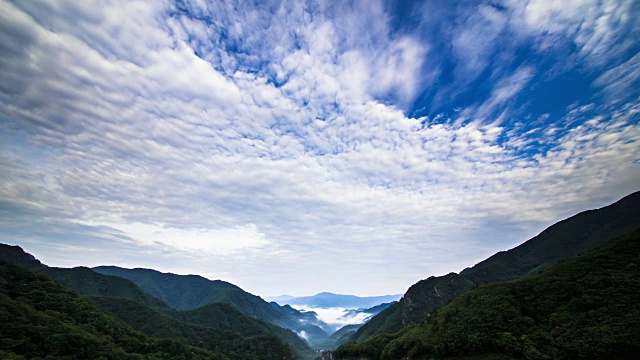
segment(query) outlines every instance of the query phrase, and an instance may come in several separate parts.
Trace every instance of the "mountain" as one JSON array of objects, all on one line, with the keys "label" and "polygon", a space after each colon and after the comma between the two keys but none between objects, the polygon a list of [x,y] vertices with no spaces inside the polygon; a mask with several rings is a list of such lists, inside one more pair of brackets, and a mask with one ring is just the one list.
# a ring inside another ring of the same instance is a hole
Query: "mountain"
[{"label": "mountain", "polygon": [[43,264],[32,255],[26,252],[20,246],[12,246],[4,244],[0,244],[0,259],[24,268],[36,271],[64,284],[81,295],[86,296],[105,296],[126,298],[141,302],[152,307],[161,308],[169,308],[166,304],[159,300],[149,295],[132,282],[123,278],[96,273],[87,267],[63,268],[49,267]]},{"label": "mountain", "polygon": [[178,310],[192,310],[213,303],[226,303],[234,306],[245,315],[287,329],[291,329],[306,340],[312,345],[328,338],[329,334],[317,325],[304,321],[299,321],[303,314],[292,315],[295,309],[272,305],[256,295],[251,294],[232,284],[219,280],[211,280],[195,275],[178,275],[170,273],[163,273],[155,270],[138,268],[134,269],[127,269],[114,266],[100,266],[92,269],[100,274],[117,276],[132,281],[146,292],[163,301],[171,307]]},{"label": "mountain", "polygon": [[[192,345],[202,347],[224,355],[232,359],[241,359],[254,357],[279,359],[291,357],[291,352],[283,342],[289,345],[299,358],[309,358],[312,351],[305,342],[292,332],[270,324],[262,323],[241,313],[230,305],[224,304],[225,308],[217,313],[225,312],[225,322],[228,326],[222,326],[221,316],[208,316],[209,324],[183,324],[176,317],[193,320],[198,317],[186,313],[170,309],[165,303],[149,295],[130,280],[115,276],[97,273],[87,267],[65,268],[48,267],[19,247],[0,244],[0,259],[5,260],[36,271],[61,283],[97,304],[105,310],[115,315],[137,330],[144,331],[148,336],[176,339]],[[245,333],[247,326],[260,331],[249,334]],[[192,312],[202,314],[204,307]],[[231,288],[236,286],[227,283]]]},{"label": "mountain", "polygon": [[346,325],[339,329],[330,336],[329,339],[332,343],[331,349],[338,347],[346,343],[349,339],[363,324],[349,324],[351,325]]},{"label": "mountain", "polygon": [[343,322],[352,321],[355,323],[364,323],[370,320],[374,316],[378,314],[395,303],[395,302],[391,303],[385,303],[374,306],[370,308],[347,310],[345,314],[337,319]]},{"label": "mountain", "polygon": [[380,334],[362,343],[344,345],[335,351],[336,359],[384,359],[479,358],[503,359],[512,358],[541,359],[635,359],[640,351],[640,240],[640,229],[627,235],[613,239],[601,247],[555,264],[540,274],[518,280],[483,285],[456,298],[449,304],[436,310],[423,323],[407,326],[394,335]]},{"label": "mountain", "polygon": [[[275,302],[271,302],[270,304],[279,311],[285,313],[290,319],[299,323],[307,325],[309,327],[313,326],[315,329],[307,329],[307,331],[311,330],[316,332],[315,338],[316,337],[326,337],[335,330],[334,327],[320,320],[317,313],[313,311],[298,310],[293,308],[289,305],[280,305]],[[317,332],[316,328],[321,330],[325,333],[324,335]]]},{"label": "mountain", "polygon": [[347,295],[335,294],[328,292],[322,292],[312,296],[298,297],[282,300],[277,303],[282,305],[286,304],[289,305],[304,306],[310,308],[343,308],[348,309],[369,308],[384,303],[393,302],[399,300],[403,295],[391,295],[364,297],[360,297],[352,295]]},{"label": "mountain", "polygon": [[44,276],[1,260],[0,261],[0,312],[2,319],[0,330],[0,358],[9,359],[41,358],[116,359],[224,359],[222,357],[198,348],[192,347],[178,341],[152,339],[134,330],[62,285]]},{"label": "mountain", "polygon": [[350,338],[349,342],[361,342],[378,334],[397,332],[407,325],[423,321],[438,307],[446,304],[453,299],[479,285],[491,282],[506,281],[534,275],[561,260],[597,247],[610,239],[640,228],[640,192],[636,192],[611,205],[595,210],[586,211],[554,224],[535,237],[510,250],[500,252],[470,268],[463,270],[460,274],[452,273],[444,276],[434,277],[422,280],[410,287],[401,300],[380,313],[365,324]]},{"label": "mountain", "polygon": [[269,302],[274,302],[278,303],[286,301],[295,298],[295,296],[285,295],[287,294],[278,296],[273,296],[265,297],[264,299]]},{"label": "mountain", "polygon": [[[91,297],[90,300],[125,322],[133,328],[153,337],[179,340],[187,344],[200,347],[223,355],[231,359],[238,360],[253,358],[270,359],[292,359],[292,351],[296,354],[296,358],[311,358],[313,353],[304,341],[291,331],[247,317],[229,304],[219,303],[209,304],[197,309],[188,311],[168,310],[161,311],[129,299],[102,297]],[[284,339],[291,345],[291,349],[280,339]]]}]

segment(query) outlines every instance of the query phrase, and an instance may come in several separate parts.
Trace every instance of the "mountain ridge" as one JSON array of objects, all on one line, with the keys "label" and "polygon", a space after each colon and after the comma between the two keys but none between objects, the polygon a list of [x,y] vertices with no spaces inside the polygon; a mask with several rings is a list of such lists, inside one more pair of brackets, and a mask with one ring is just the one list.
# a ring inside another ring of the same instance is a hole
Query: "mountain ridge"
[{"label": "mountain ridge", "polygon": [[218,302],[231,304],[245,315],[286,329],[290,329],[301,335],[306,335],[306,340],[312,345],[323,342],[329,337],[328,333],[309,319],[307,315],[301,313],[297,310],[285,308],[279,305],[275,306],[256,295],[246,292],[236,285],[220,280],[210,280],[198,275],[181,275],[140,268],[130,269],[113,266],[100,266],[92,268],[95,271],[107,275],[118,276],[130,280],[152,296],[157,297],[176,310],[192,310],[208,304]]},{"label": "mountain ridge", "polygon": [[[206,343],[215,339],[222,344],[241,343],[247,340],[241,336],[234,336],[238,329],[222,329],[218,327],[213,328],[215,333],[211,333],[211,325],[208,326],[209,332],[194,328],[190,325],[178,324],[179,320],[173,321],[174,328],[183,329],[186,335],[172,331],[167,324],[166,316],[175,315],[180,311],[173,310],[164,302],[154,297],[130,280],[122,277],[96,272],[87,267],[65,268],[50,267],[42,263],[32,255],[26,252],[19,246],[0,244],[0,259],[51,278],[64,285],[93,302],[138,330],[142,330],[150,336],[170,335],[196,347],[202,341]],[[265,330],[254,336],[261,336],[258,342],[262,348],[278,349],[278,341],[286,342],[303,358],[308,358],[312,350],[294,333],[289,334],[285,329],[270,324],[257,326]],[[122,308],[137,308],[139,312],[149,315],[148,319],[156,319],[153,331],[148,331],[138,323],[132,322],[132,311],[129,311],[127,316],[122,316]],[[224,304],[230,308],[227,312],[235,315],[234,323],[250,323],[258,321],[240,312],[234,305]],[[230,289],[242,292],[240,288],[232,284],[219,280],[215,283],[218,288]],[[212,282],[196,275],[186,275],[186,279]],[[225,350],[225,354],[235,359],[243,359],[233,354]],[[323,331],[319,330],[320,335],[328,337]],[[156,272],[151,269],[140,269],[149,272]],[[279,340],[269,340],[270,336],[276,339],[275,334]],[[274,349],[273,353],[285,353]],[[247,348],[248,344],[244,344],[242,348]],[[232,334],[223,335],[224,331]],[[216,348],[208,348],[215,352]],[[224,344],[221,349],[227,349]],[[244,352],[249,355],[254,352]]]},{"label": "mountain ridge", "polygon": [[460,272],[421,280],[409,288],[400,301],[386,309],[359,328],[349,339],[349,342],[361,342],[378,334],[386,333],[391,334],[401,330],[406,325],[423,321],[436,307],[445,305],[451,300],[481,284],[512,280],[536,274],[560,260],[573,256],[601,245],[611,238],[623,235],[640,227],[640,191],[628,195],[611,204],[598,209],[586,210],[553,224],[534,237],[511,249],[499,252],[473,266]]},{"label": "mountain ridge", "polygon": [[25,251],[19,246],[14,246],[0,243],[0,259],[21,267],[38,272],[64,284],[81,295],[86,296],[112,296],[128,298],[141,302],[152,307],[161,308],[168,308],[167,304],[145,292],[135,284],[129,280],[114,276],[97,273],[86,267],[81,266],[72,268],[67,268],[49,267],[41,262],[31,254]]},{"label": "mountain ridge", "polygon": [[640,265],[640,228],[625,235],[611,239],[599,247],[555,264],[542,273],[512,281],[487,283],[454,299],[448,304],[435,310],[425,321],[407,326],[395,334],[379,334],[363,342],[343,345],[335,351],[335,359],[379,360],[448,358],[457,359],[477,358],[502,359],[515,358],[538,359],[634,359],[640,351]]},{"label": "mountain ridge", "polygon": [[187,353],[191,359],[211,359],[222,360],[227,358],[174,340],[166,339],[154,339],[132,329],[123,322],[115,318],[62,284],[34,271],[0,260],[0,312],[2,316],[3,324],[0,328],[0,358],[11,359],[40,358],[61,358],[162,359],[184,359]]}]

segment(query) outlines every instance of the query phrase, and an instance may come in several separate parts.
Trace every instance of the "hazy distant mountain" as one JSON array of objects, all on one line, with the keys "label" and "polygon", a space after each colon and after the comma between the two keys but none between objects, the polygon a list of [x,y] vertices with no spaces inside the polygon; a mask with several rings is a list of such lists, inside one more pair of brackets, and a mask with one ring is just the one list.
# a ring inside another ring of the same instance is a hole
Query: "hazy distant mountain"
[{"label": "hazy distant mountain", "polygon": [[420,281],[409,288],[402,300],[383,311],[361,327],[349,340],[353,342],[361,342],[379,333],[395,333],[408,324],[424,321],[436,307],[445,305],[452,299],[480,284],[518,279],[536,274],[561,260],[598,247],[610,239],[640,228],[640,192],[636,192],[611,205],[595,210],[585,211],[553,225],[537,236],[510,250],[500,252],[470,268],[463,270],[460,274],[452,273],[444,276],[432,277]]},{"label": "hazy distant mountain", "polygon": [[311,308],[338,308],[353,309],[370,308],[379,304],[393,302],[399,300],[403,295],[388,295],[380,296],[360,297],[352,295],[347,295],[335,294],[328,292],[322,292],[312,296],[298,297],[282,300],[278,303],[282,305],[286,304],[290,305],[303,306]]},{"label": "hazy distant mountain", "polygon": [[264,299],[269,302],[274,302],[279,303],[287,301],[295,298],[295,296],[285,295],[281,295],[279,296],[275,296],[265,297]]},{"label": "hazy distant mountain", "polygon": [[346,322],[350,320],[357,320],[353,323],[364,323],[370,320],[374,316],[378,314],[396,302],[386,303],[380,304],[370,308],[353,309],[347,310],[345,314],[337,319]]}]

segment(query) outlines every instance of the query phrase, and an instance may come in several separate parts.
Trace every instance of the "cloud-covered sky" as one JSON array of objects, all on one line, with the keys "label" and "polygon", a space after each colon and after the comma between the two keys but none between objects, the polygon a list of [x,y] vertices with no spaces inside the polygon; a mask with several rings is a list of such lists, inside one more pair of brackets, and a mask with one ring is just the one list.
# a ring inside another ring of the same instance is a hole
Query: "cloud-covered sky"
[{"label": "cloud-covered sky", "polygon": [[640,188],[640,3],[634,0],[354,1],[155,1],[0,0],[0,241],[20,245],[46,263],[53,266],[106,265],[141,267],[228,280],[257,295],[303,295],[326,291],[364,295],[402,293],[419,279],[463,269],[495,253],[523,242],[555,222],[583,210],[604,206]]}]

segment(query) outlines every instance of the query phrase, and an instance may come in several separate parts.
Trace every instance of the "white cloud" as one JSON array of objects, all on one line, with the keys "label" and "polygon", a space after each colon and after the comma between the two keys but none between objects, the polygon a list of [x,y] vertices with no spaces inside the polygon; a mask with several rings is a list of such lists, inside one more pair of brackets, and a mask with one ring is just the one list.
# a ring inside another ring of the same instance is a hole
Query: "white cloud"
[{"label": "white cloud", "polygon": [[[177,251],[189,251],[201,256],[214,256],[229,255],[252,250],[270,245],[271,241],[267,240],[264,234],[259,232],[254,223],[241,227],[209,229],[189,229],[169,228],[159,225],[140,223],[124,223],[122,224],[106,224],[142,245],[149,246],[168,246]],[[105,225],[88,223],[89,226],[103,226]]]},{"label": "white cloud", "polygon": [[469,15],[464,24],[453,33],[452,45],[454,49],[455,55],[460,59],[460,77],[466,78],[469,82],[477,77],[488,65],[490,56],[496,46],[501,46],[500,41],[505,41],[499,38],[506,24],[507,18],[506,14],[489,5],[478,5]]},{"label": "white cloud", "polygon": [[[334,4],[305,7],[296,2],[269,3],[263,8],[250,10],[244,2],[191,2],[192,12],[182,15],[168,4],[152,2],[110,2],[99,9],[73,2],[44,2],[39,8],[29,2],[16,5],[2,1],[0,47],[6,50],[0,58],[3,70],[0,74],[0,162],[3,235],[35,222],[43,230],[37,233],[24,232],[27,241],[42,247],[44,228],[77,235],[71,245],[60,236],[51,241],[82,249],[107,242],[126,248],[125,256],[114,250],[86,258],[87,262],[126,262],[125,266],[155,266],[167,271],[193,266],[192,272],[224,274],[247,289],[282,293],[293,283],[304,293],[319,290],[368,293],[402,292],[412,283],[428,275],[458,270],[532,234],[561,217],[591,206],[602,205],[636,189],[638,149],[637,101],[628,103],[615,112],[576,128],[575,122],[597,106],[567,113],[554,131],[539,130],[549,151],[529,154],[519,152],[538,132],[520,134],[504,127],[492,114],[503,112],[537,74],[535,66],[524,66],[497,74],[485,102],[453,119],[410,118],[402,111],[430,82],[431,45],[413,34],[394,34],[383,6]],[[474,47],[462,41],[479,29],[490,29],[490,43],[467,54],[473,67],[481,69],[504,28],[505,15],[492,8],[481,8],[481,18],[460,35],[460,51]],[[611,72],[607,85],[623,77]],[[308,281],[309,271],[319,276],[316,282]],[[211,256],[197,258],[199,250]]]},{"label": "white cloud", "polygon": [[596,79],[594,84],[598,86],[603,86],[607,92],[608,98],[615,102],[619,102],[631,97],[638,96],[633,90],[637,89],[640,83],[640,52],[625,62],[605,72]]},{"label": "white cloud", "polygon": [[630,41],[619,38],[619,29],[631,26],[636,33],[640,27],[632,20],[637,13],[638,8],[634,1],[626,1],[608,0],[604,1],[594,0],[574,0],[558,2],[543,0],[530,0],[523,6],[524,2],[510,2],[517,12],[522,11],[522,16],[514,17],[514,28],[518,31],[523,32],[531,31],[538,35],[543,35],[540,39],[539,44],[543,49],[554,46],[565,39],[570,39],[579,49],[581,55],[587,59],[587,64],[601,65],[606,59],[622,54],[634,45]]}]

